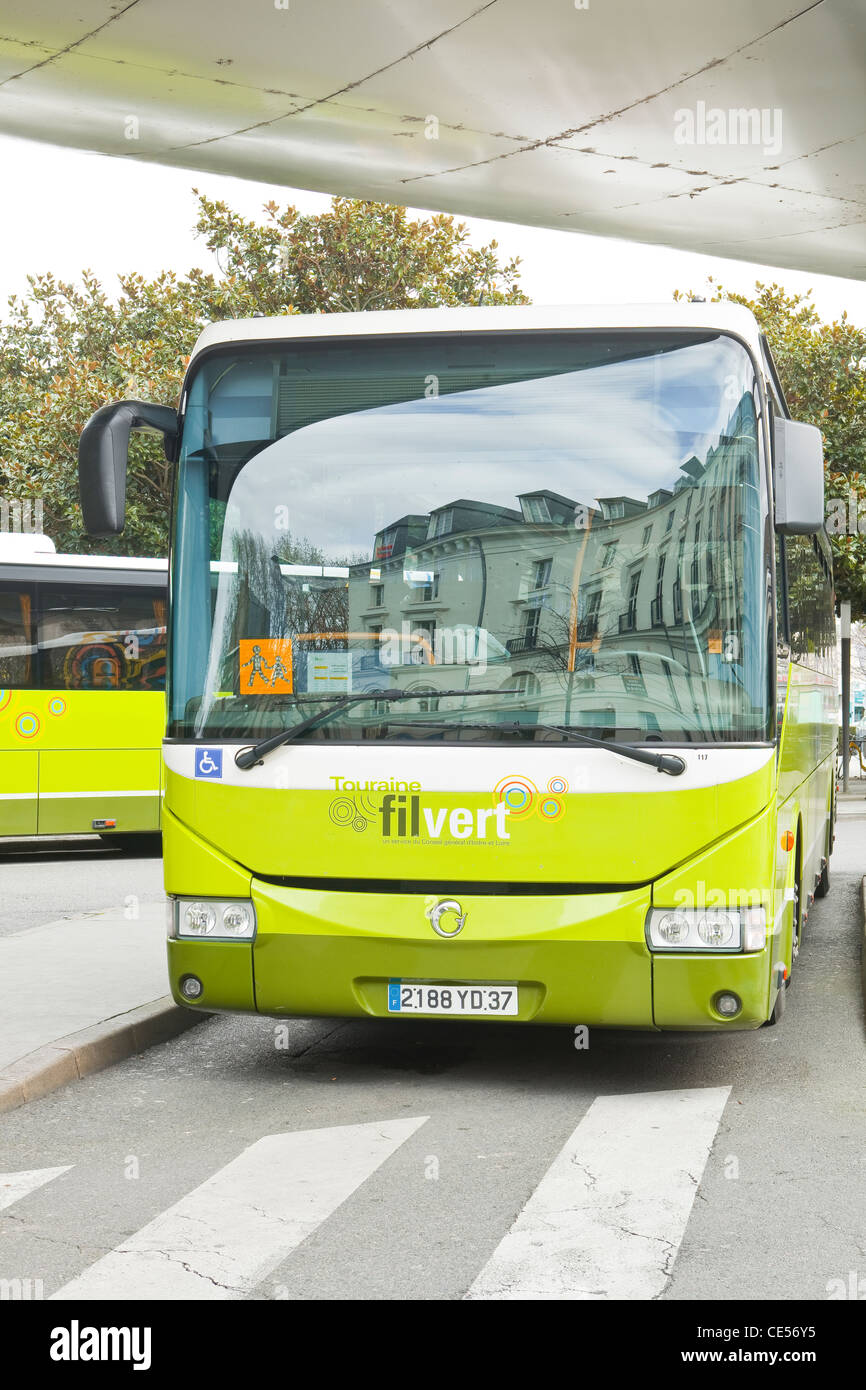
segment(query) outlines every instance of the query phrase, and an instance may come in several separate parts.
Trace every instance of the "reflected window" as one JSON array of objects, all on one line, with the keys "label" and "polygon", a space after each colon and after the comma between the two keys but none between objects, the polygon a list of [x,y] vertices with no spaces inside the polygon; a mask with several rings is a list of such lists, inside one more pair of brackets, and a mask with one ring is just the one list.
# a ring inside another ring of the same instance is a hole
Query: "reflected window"
[{"label": "reflected window", "polygon": [[532,587],[534,591],[544,589],[549,585],[552,567],[552,559],[543,559],[535,562]]}]

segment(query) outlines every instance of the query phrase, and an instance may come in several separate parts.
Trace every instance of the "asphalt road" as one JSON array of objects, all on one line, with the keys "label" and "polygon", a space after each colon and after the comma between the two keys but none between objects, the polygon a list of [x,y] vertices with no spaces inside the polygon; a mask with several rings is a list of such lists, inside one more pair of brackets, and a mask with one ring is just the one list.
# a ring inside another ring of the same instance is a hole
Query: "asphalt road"
[{"label": "asphalt road", "polygon": [[[783,1021],[775,1028],[713,1036],[592,1031],[588,1050],[576,1050],[570,1030],[414,1022],[213,1018],[175,1040],[2,1117],[0,1135],[0,1278],[40,1280],[44,1296],[296,1299],[433,1299],[524,1297],[825,1300],[866,1280],[863,1192],[866,1188],[866,1050],[860,980],[859,884],[866,866],[866,816],[841,822],[830,895],[812,910]],[[62,915],[57,883],[39,874],[43,904],[43,920]],[[94,909],[111,881],[91,876]]]},{"label": "asphalt road", "polygon": [[136,894],[143,903],[163,900],[162,864],[157,840],[143,852],[125,852],[91,835],[60,838],[24,838],[0,841],[0,936],[18,932],[50,922],[91,912],[122,908],[128,894]]}]

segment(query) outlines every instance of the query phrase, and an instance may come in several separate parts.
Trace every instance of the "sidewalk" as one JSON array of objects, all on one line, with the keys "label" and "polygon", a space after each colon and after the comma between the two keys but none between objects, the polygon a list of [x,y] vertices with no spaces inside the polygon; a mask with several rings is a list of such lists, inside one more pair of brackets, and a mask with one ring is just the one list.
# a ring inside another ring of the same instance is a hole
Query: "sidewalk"
[{"label": "sidewalk", "polygon": [[141,905],[137,919],[128,921],[122,912],[95,912],[79,918],[61,920],[0,938],[0,1113],[170,1037],[195,1024],[203,1015],[177,1007],[167,992],[164,909],[161,904]]},{"label": "sidewalk", "polygon": [[866,777],[856,777],[852,775],[849,779],[849,791],[842,791],[840,779],[837,797],[837,818],[866,815]]}]

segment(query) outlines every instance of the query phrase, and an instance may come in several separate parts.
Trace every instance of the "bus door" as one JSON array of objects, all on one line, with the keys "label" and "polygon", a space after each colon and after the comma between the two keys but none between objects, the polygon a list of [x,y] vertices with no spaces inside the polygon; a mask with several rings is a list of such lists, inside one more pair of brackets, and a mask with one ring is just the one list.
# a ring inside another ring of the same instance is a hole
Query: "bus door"
[{"label": "bus door", "polygon": [[165,658],[165,596],[162,590],[131,586],[116,574],[109,585],[40,585],[39,641],[43,687],[58,716],[49,720],[40,754],[38,827],[40,834],[88,833],[93,831],[156,832],[160,822],[160,746],[163,733]]},{"label": "bus door", "polygon": [[16,581],[0,582],[0,836],[31,835],[37,831],[38,753],[30,741],[38,731],[38,718],[29,706],[27,687],[33,684],[36,653],[34,638],[34,596],[32,587]]}]

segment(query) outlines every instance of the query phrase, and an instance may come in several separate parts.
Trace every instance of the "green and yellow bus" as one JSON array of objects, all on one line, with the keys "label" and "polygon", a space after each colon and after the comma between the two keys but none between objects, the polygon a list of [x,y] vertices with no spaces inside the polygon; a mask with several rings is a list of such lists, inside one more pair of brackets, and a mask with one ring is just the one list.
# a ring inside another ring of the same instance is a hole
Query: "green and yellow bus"
[{"label": "green and yellow bus", "polygon": [[164,733],[167,571],[166,561],[58,554],[45,537],[0,533],[0,836],[99,834],[125,844],[136,844],[138,836],[159,833],[161,810],[161,740]]},{"label": "green and yellow bus", "polygon": [[769,352],[752,315],[737,305],[599,308],[484,307],[228,321],[205,329],[192,355],[178,411],[133,401],[102,407],[82,433],[79,474],[85,523],[97,535],[120,532],[129,430],[161,431],[175,468],[163,841],[174,998],[192,1007],[268,1014],[491,1019],[665,1029],[748,1029],[779,1019],[813,893],[826,893],[833,835],[836,680],[833,581],[824,517],[821,433],[790,420]]}]

